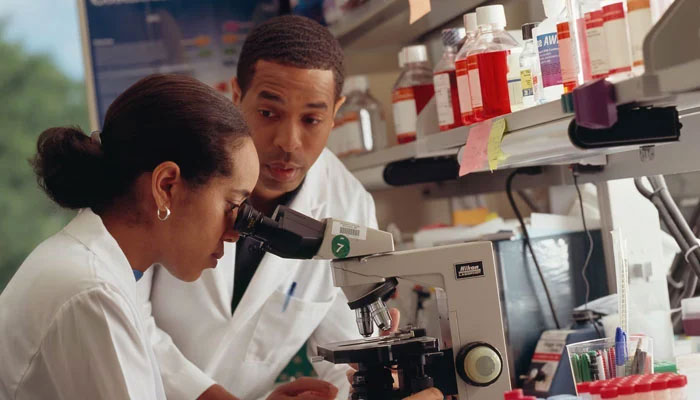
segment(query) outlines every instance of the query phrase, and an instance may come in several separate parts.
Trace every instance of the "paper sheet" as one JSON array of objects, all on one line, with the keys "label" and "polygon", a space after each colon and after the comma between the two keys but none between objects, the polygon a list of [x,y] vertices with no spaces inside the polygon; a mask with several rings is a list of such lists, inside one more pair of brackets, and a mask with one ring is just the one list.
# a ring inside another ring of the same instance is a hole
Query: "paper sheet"
[{"label": "paper sheet", "polygon": [[506,122],[504,118],[493,121],[493,123],[490,132],[488,144],[488,157],[489,169],[492,171],[497,169],[499,162],[505,161],[508,157],[501,149],[501,142],[506,129]]},{"label": "paper sheet", "polygon": [[492,124],[491,119],[483,122],[472,125],[469,129],[465,148],[462,155],[459,174],[460,177],[482,168],[487,160],[487,150]]},{"label": "paper sheet", "polygon": [[424,16],[428,14],[431,10],[431,0],[409,0],[410,14],[410,24],[412,24]]}]

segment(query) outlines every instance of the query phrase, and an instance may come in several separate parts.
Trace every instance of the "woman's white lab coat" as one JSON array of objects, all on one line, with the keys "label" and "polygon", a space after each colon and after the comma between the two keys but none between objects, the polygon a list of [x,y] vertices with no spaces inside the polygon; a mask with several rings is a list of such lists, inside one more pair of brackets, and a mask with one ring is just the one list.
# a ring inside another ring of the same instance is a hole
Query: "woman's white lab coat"
[{"label": "woman's white lab coat", "polygon": [[131,268],[123,252],[104,226],[100,217],[88,209],[82,211],[61,231],[41,244],[30,254],[0,296],[0,399],[165,399],[160,371],[149,339],[148,332],[136,303],[136,282]]},{"label": "woman's white lab coat", "polygon": [[[152,311],[161,333],[161,341],[154,344],[157,357],[169,360],[162,363],[163,379],[168,399],[194,399],[215,380],[241,399],[264,398],[273,387],[276,378],[289,361],[304,344],[313,352],[318,344],[360,338],[354,314],[347,306],[347,300],[341,291],[333,285],[329,261],[309,260],[287,260],[266,253],[233,316],[231,312],[231,303],[234,274],[235,244],[226,244],[224,256],[214,270],[205,270],[201,278],[192,284],[178,281],[162,268],[155,269],[151,286],[146,274],[137,284],[150,294]],[[326,149],[309,171],[301,189],[290,205],[294,209],[318,219],[331,216],[367,226],[376,227],[374,202],[369,194],[333,154]],[[338,399],[346,399],[349,387],[346,376],[347,366],[323,362],[312,364],[320,377],[340,387]],[[287,308],[283,311],[284,299],[293,281],[296,288]],[[196,371],[189,362],[179,360],[173,341],[180,351],[203,372]]]}]

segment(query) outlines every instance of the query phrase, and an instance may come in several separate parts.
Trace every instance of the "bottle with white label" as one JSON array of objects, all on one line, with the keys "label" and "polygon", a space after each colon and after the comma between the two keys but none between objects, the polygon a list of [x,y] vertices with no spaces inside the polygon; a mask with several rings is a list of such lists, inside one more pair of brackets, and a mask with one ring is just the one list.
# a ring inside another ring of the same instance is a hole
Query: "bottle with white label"
[{"label": "bottle with white label", "polygon": [[399,144],[416,141],[418,116],[434,95],[433,72],[428,60],[426,47],[422,44],[403,48],[403,59],[405,65],[393,89],[392,94],[393,116],[397,140]]},{"label": "bottle with white label", "polygon": [[[455,63],[456,69],[456,76],[458,91],[458,95],[462,121],[463,125],[469,125],[475,122],[473,114],[471,89],[467,55],[476,43],[478,30],[476,13],[468,13],[463,16],[464,23],[466,31],[466,40],[457,54]],[[478,77],[478,69],[477,71],[477,79]]]},{"label": "bottle with white label", "polygon": [[585,36],[589,53],[589,65],[592,79],[601,79],[607,77],[610,69],[608,58],[608,50],[604,27],[604,14],[599,0],[585,0],[582,5],[582,12],[584,16],[585,24]]},{"label": "bottle with white label", "polygon": [[643,48],[643,43],[644,39],[653,26],[652,16],[650,0],[627,0],[628,20],[629,29],[632,53],[633,68],[636,75],[641,75],[644,71]]},{"label": "bottle with white label", "polygon": [[558,101],[564,92],[562,81],[561,67],[557,31],[557,21],[566,15],[566,5],[564,0],[543,0],[544,11],[547,18],[543,21],[533,30],[533,34],[537,47],[538,56],[540,67],[540,73],[542,77],[542,92],[536,98],[536,102],[540,104],[552,101]]},{"label": "bottle with white label", "polygon": [[523,25],[521,29],[524,42],[524,47],[519,59],[521,84],[523,104],[524,107],[530,107],[535,105],[535,93],[541,91],[541,78],[539,72],[539,61],[537,57],[537,51],[533,36],[533,30],[539,23],[529,23]]},{"label": "bottle with white label", "polygon": [[507,78],[511,112],[515,112],[524,109],[522,83],[520,71],[520,58],[522,54],[522,48],[517,47],[510,50],[507,56],[507,63],[508,67]]},{"label": "bottle with white label", "polygon": [[460,44],[464,41],[466,34],[465,28],[451,28],[442,31],[442,41],[445,49],[442,57],[435,67],[433,80],[434,82],[436,104],[438,113],[439,129],[442,131],[450,130],[463,125],[461,115],[458,92],[455,63],[456,53],[459,49]]},{"label": "bottle with white label", "polygon": [[337,113],[334,128],[329,139],[328,148],[341,158],[353,154],[360,154],[387,148],[386,128],[384,115],[381,104],[369,93],[367,76],[361,75],[348,77],[345,82],[343,92],[346,97],[346,101]]},{"label": "bottle with white label", "polygon": [[632,59],[628,27],[626,5],[624,1],[618,0],[604,0],[602,4],[604,23],[604,27],[608,50],[609,74],[613,80],[619,80],[628,78],[631,74],[633,62]]}]

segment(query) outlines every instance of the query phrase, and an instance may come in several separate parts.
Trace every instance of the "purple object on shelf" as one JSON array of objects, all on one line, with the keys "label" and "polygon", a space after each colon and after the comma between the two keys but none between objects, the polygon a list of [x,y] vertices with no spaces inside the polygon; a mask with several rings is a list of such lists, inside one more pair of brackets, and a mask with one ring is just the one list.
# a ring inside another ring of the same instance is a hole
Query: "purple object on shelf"
[{"label": "purple object on shelf", "polygon": [[604,79],[599,79],[580,86],[573,91],[573,99],[576,123],[580,126],[590,129],[606,129],[611,127],[618,121],[618,116],[615,98],[614,85]]}]

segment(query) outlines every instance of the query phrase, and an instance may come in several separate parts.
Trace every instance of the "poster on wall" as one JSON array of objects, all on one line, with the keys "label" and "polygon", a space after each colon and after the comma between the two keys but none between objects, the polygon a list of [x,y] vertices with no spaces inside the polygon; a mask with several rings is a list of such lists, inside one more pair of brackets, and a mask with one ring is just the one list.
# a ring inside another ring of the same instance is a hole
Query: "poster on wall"
[{"label": "poster on wall", "polygon": [[231,93],[230,79],[235,76],[238,57],[245,37],[254,25],[279,14],[279,0],[78,0],[80,12],[82,41],[92,129],[100,128],[107,109],[114,99],[129,86],[141,78],[154,73],[169,73],[184,74],[197,78],[230,97]]}]

